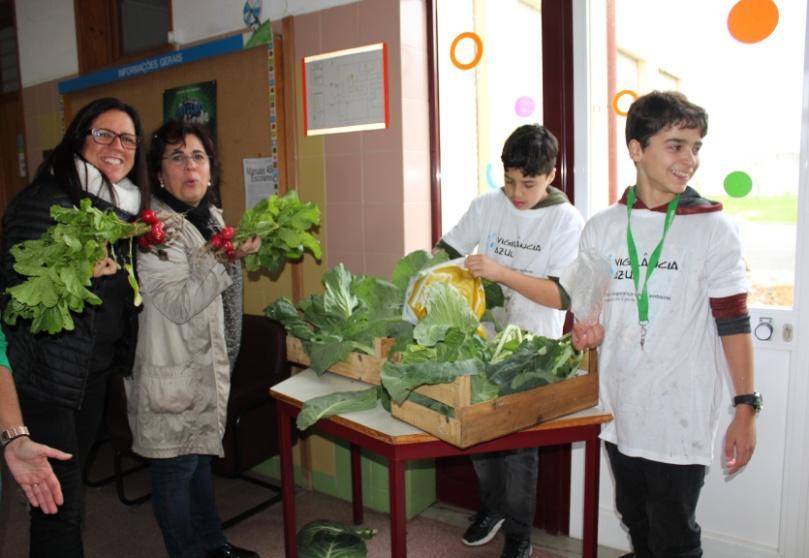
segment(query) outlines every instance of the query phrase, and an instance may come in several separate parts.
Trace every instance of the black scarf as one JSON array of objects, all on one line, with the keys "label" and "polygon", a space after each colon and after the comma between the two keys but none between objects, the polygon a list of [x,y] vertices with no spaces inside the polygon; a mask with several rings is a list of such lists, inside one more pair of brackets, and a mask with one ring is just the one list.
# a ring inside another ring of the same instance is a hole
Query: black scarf
[{"label": "black scarf", "polygon": [[189,222],[198,229],[206,241],[210,239],[217,232],[214,222],[211,217],[210,208],[210,200],[207,194],[200,201],[198,205],[194,207],[174,197],[167,189],[161,187],[156,189],[155,196],[168,205],[175,211],[184,215]]}]

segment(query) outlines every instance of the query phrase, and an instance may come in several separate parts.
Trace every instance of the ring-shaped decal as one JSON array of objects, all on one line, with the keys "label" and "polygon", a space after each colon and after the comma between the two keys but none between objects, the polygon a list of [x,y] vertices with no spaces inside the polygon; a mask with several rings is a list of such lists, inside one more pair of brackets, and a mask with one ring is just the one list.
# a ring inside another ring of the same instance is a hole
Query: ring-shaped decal
[{"label": "ring-shaped decal", "polygon": [[624,89],[615,94],[612,101],[612,107],[615,113],[621,116],[627,116],[627,111],[622,111],[619,107],[619,102],[623,96],[627,95],[632,97],[633,101],[638,98],[638,94],[634,91],[629,89]]},{"label": "ring-shaped decal", "polygon": [[[450,57],[453,64],[461,70],[468,70],[473,68],[480,62],[483,52],[483,44],[481,39],[475,32],[462,32],[453,41],[450,48]],[[475,55],[471,61],[467,63],[463,63],[458,60],[456,56],[456,48],[462,39],[471,39],[475,44]]]},{"label": "ring-shaped decal", "polygon": [[494,190],[499,189],[493,177],[493,165],[489,162],[486,167],[486,177],[488,185],[490,189]]}]

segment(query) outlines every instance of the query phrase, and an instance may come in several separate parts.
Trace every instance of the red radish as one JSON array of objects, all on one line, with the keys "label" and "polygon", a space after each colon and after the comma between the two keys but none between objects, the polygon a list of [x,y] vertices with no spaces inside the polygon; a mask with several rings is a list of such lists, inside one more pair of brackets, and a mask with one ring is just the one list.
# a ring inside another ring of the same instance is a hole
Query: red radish
[{"label": "red radish", "polygon": [[153,224],[159,221],[159,219],[155,211],[150,209],[147,209],[142,212],[140,216],[141,220],[149,224]]}]

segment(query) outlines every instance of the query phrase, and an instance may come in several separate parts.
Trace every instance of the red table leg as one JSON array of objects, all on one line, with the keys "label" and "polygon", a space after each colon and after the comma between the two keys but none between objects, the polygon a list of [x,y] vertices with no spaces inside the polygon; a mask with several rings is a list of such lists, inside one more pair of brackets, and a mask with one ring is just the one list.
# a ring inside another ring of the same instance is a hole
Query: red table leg
[{"label": "red table leg", "polygon": [[294,473],[292,460],[291,429],[291,416],[286,405],[279,401],[277,405],[277,411],[282,489],[282,501],[284,528],[285,552],[286,558],[297,558],[296,535],[296,515],[294,497]]},{"label": "red table leg", "polygon": [[407,554],[406,547],[406,517],[405,482],[405,462],[394,459],[389,457],[389,484],[391,535],[391,556],[394,558],[406,558]]},{"label": "red table leg", "polygon": [[598,436],[598,430],[594,429],[594,435],[585,441],[585,471],[584,494],[583,525],[583,543],[582,558],[597,558],[598,511],[599,489],[600,440]]},{"label": "red table leg", "polygon": [[362,474],[361,473],[361,449],[357,444],[351,443],[351,467],[352,489],[353,521],[355,525],[361,525],[364,519],[363,514]]}]

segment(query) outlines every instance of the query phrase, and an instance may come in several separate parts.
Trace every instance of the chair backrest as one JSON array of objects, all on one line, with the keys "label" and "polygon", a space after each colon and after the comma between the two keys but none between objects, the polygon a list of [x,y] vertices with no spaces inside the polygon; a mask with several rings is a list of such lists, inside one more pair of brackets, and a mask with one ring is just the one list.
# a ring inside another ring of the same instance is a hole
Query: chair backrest
[{"label": "chair backrest", "polygon": [[270,387],[288,378],[291,372],[286,353],[286,331],[281,323],[264,316],[244,315],[241,346],[231,377],[231,390],[228,405],[226,430],[223,442],[226,457],[214,460],[213,468],[215,473],[226,476],[236,476],[279,453],[274,399],[269,394]]},{"label": "chair backrest", "polygon": [[244,314],[242,321],[242,333],[240,349],[231,377],[231,393],[242,392],[246,389],[264,389],[262,396],[269,398],[269,387],[289,377],[290,373],[290,366],[287,360],[286,345],[286,331],[281,323],[268,317]]}]

